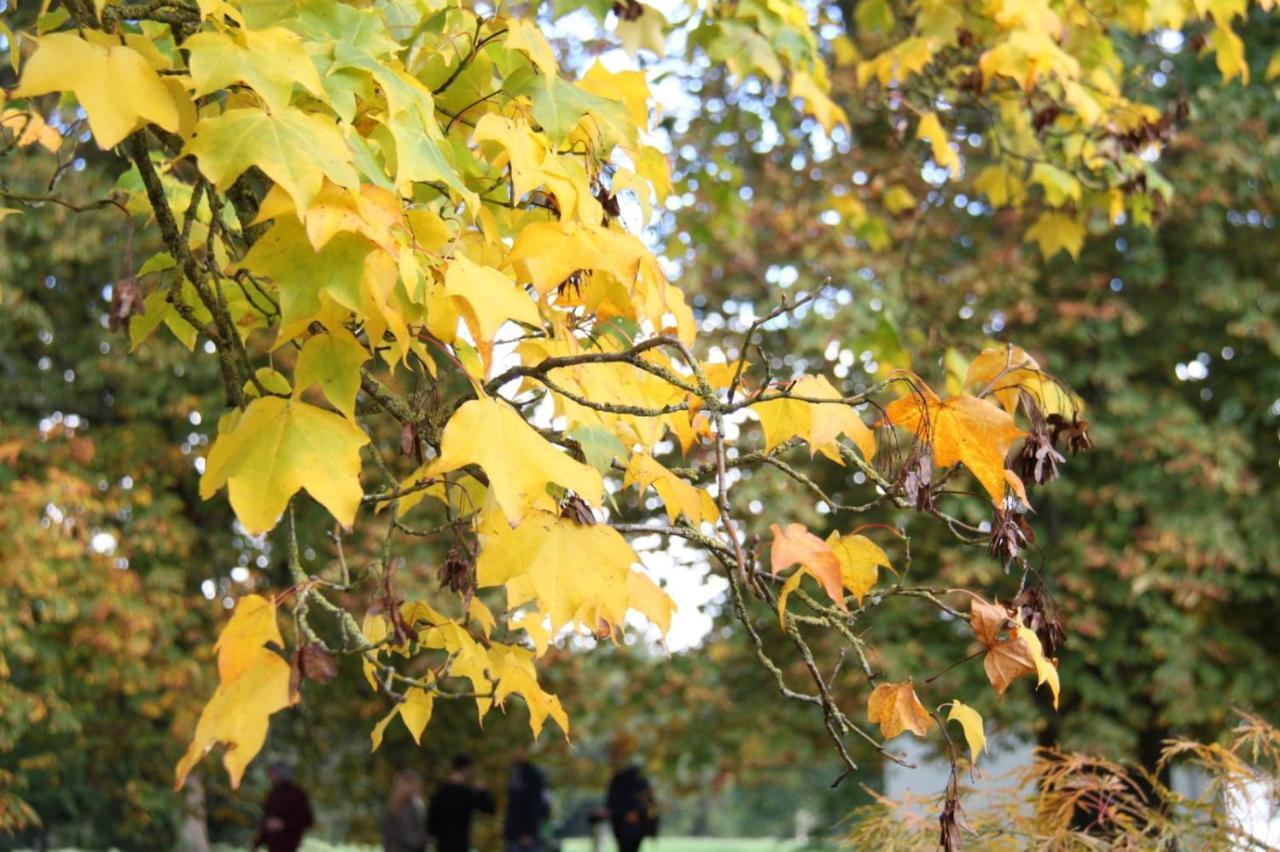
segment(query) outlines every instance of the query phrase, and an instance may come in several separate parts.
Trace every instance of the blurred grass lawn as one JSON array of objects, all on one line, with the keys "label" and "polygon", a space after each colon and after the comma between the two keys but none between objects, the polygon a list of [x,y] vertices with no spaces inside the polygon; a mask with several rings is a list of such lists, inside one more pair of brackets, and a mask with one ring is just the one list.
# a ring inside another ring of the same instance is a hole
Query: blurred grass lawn
[{"label": "blurred grass lawn", "polygon": [[[647,841],[642,849],[648,852],[781,852],[802,849],[801,845],[789,840],[785,841],[768,838],[704,838],[682,837],[660,837],[655,840]],[[584,837],[562,841],[562,852],[590,852],[590,841]],[[611,841],[605,847],[606,852],[613,852],[614,847]]]},{"label": "blurred grass lawn", "polygon": [[[797,852],[827,848],[821,846],[798,844],[794,841],[768,838],[719,838],[661,837],[646,842],[643,852]],[[368,845],[331,843],[308,838],[303,844],[301,852],[380,852],[381,847]],[[590,852],[591,846],[589,838],[570,838],[562,841],[561,852]],[[216,843],[210,852],[242,852],[241,848]],[[604,846],[604,852],[617,852],[611,840]]]},{"label": "blurred grass lawn", "polygon": [[[768,838],[722,838],[660,837],[655,840],[647,841],[643,848],[644,852],[797,852],[827,848],[821,846],[798,844],[794,841]],[[305,840],[301,852],[380,852],[381,847],[352,844],[335,844],[313,839]],[[562,841],[561,852],[590,852],[591,846],[589,838],[570,838]],[[239,848],[215,844],[213,852],[242,852]],[[604,852],[617,852],[611,839],[604,847]]]}]

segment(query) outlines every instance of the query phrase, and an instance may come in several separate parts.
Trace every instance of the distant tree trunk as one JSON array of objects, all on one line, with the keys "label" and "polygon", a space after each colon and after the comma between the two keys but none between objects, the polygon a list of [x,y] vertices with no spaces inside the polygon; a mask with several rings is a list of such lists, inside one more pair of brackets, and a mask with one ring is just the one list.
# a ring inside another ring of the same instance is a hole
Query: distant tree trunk
[{"label": "distant tree trunk", "polygon": [[206,817],[205,796],[201,773],[193,772],[187,779],[183,796],[183,816],[180,824],[176,847],[184,852],[208,852],[209,846]]},{"label": "distant tree trunk", "polygon": [[[1153,776],[1161,785],[1168,787],[1171,781],[1170,774],[1170,766],[1166,764],[1157,771],[1165,740],[1170,737],[1169,727],[1152,723],[1139,731],[1136,760],[1140,766]],[[1151,792],[1150,786],[1143,781],[1144,788],[1147,793]]]},{"label": "distant tree trunk", "polygon": [[690,834],[696,837],[702,837],[709,834],[709,820],[711,805],[711,794],[705,793],[698,797]]}]

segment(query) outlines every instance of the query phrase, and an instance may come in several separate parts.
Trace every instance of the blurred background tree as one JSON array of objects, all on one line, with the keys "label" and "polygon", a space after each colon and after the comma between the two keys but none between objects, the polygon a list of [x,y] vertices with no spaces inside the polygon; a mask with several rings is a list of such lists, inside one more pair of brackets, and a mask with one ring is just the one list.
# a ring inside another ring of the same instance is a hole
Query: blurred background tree
[{"label": "blurred background tree", "polygon": [[[1235,707],[1252,708],[1274,722],[1279,700],[1270,612],[1280,565],[1280,534],[1270,519],[1280,483],[1280,370],[1280,299],[1274,283],[1278,105],[1268,58],[1278,45],[1276,27],[1259,18],[1247,29],[1253,84],[1220,84],[1197,39],[1171,33],[1127,45],[1147,70],[1152,105],[1184,119],[1156,164],[1176,195],[1151,211],[1155,230],[1128,222],[1088,240],[1077,264],[1063,253],[1046,260],[1022,236],[1034,214],[1002,208],[1003,198],[982,182],[987,143],[981,123],[956,139],[965,162],[963,178],[953,181],[930,160],[903,154],[924,147],[904,132],[903,113],[847,97],[853,133],[836,145],[795,120],[785,103],[704,79],[705,111],[672,123],[695,157],[682,161],[683,206],[668,219],[667,253],[678,260],[709,328],[719,328],[728,358],[751,319],[766,312],[777,288],[820,293],[808,321],[769,328],[752,360],[775,376],[830,368],[852,394],[899,366],[958,386],[975,351],[1015,339],[1084,396],[1096,450],[1063,463],[1071,472],[1031,519],[1038,572],[1033,582],[1057,603],[1068,634],[1061,677],[1073,685],[1059,714],[1030,712],[1028,689],[977,706],[1000,727],[1035,720],[1039,742],[1137,760],[1153,770],[1165,737],[1220,737]],[[938,556],[912,570],[939,588],[983,584],[1012,599],[1021,577],[1007,577],[979,548],[965,549],[919,524],[918,551]],[[955,626],[904,609],[879,637],[895,656],[882,662],[896,669],[941,671],[954,661]],[[813,526],[825,509],[790,483],[754,482],[760,507],[788,499],[813,502]],[[836,500],[863,484],[859,473],[832,467],[823,486]],[[970,663],[944,675],[982,682],[981,664]],[[852,93],[847,69],[834,77],[836,91]],[[1052,133],[1052,114],[1038,132]]]}]

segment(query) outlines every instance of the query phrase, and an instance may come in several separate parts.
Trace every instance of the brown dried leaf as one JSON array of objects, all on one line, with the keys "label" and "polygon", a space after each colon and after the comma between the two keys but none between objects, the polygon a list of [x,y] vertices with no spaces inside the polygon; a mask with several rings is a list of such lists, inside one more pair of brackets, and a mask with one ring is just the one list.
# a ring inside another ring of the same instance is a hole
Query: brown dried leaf
[{"label": "brown dried leaf", "polygon": [[1008,611],[1004,606],[997,604],[990,604],[975,599],[971,605],[970,622],[977,638],[984,646],[990,648],[997,643],[999,634],[1007,625],[1010,619]]},{"label": "brown dried leaf", "polygon": [[337,668],[331,656],[318,644],[308,643],[297,650],[291,657],[290,668],[289,692],[292,700],[296,702],[303,679],[310,679],[320,683],[326,683],[337,675]]},{"label": "brown dried leaf", "polygon": [[1024,675],[1037,673],[1036,664],[1026,643],[1020,637],[998,643],[989,649],[984,659],[984,668],[990,682],[999,694],[1003,694],[1011,682]]}]

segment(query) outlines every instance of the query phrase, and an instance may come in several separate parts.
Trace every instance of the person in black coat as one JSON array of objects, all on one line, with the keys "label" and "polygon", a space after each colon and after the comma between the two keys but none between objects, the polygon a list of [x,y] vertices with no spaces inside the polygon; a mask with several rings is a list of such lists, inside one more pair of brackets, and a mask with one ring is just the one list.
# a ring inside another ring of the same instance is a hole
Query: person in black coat
[{"label": "person in black coat", "polygon": [[478,812],[491,814],[495,812],[495,803],[492,795],[482,783],[473,783],[471,776],[473,761],[468,754],[459,754],[453,760],[451,773],[443,784],[434,793],[429,804],[427,826],[428,832],[434,840],[436,852],[471,852],[470,834],[473,815]]},{"label": "person in black coat", "polygon": [[521,747],[516,753],[508,781],[506,813],[503,832],[506,852],[542,852],[544,845],[542,839],[542,825],[550,815],[549,791],[544,773],[530,761],[527,751]]},{"label": "person in black coat", "polygon": [[610,745],[609,754],[614,770],[607,789],[605,810],[620,852],[638,852],[644,839],[658,835],[659,817],[656,802],[651,786],[638,766],[628,761],[631,752],[634,748],[629,739],[618,737]]},{"label": "person in black coat", "polygon": [[290,779],[290,767],[281,761],[269,765],[267,772],[272,785],[264,804],[262,820],[253,841],[252,849],[264,846],[271,852],[295,852],[301,844],[303,834],[313,825],[314,819],[309,800],[304,790]]}]

